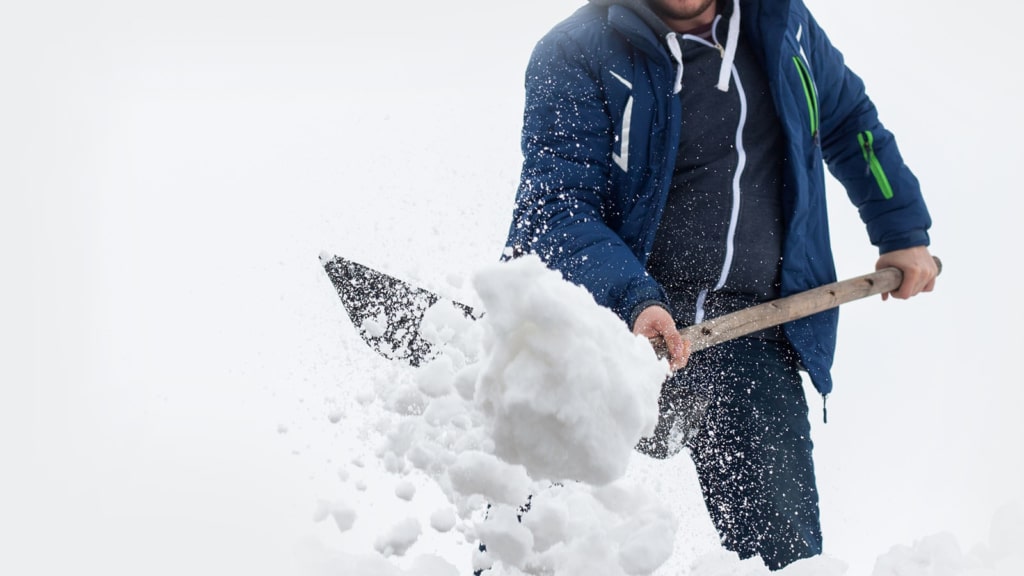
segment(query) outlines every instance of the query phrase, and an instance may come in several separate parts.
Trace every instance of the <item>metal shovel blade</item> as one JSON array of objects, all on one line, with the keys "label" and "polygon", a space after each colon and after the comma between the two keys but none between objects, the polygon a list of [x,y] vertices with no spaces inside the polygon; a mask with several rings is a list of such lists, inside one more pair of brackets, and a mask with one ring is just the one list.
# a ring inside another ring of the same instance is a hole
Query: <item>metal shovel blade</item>
[{"label": "metal shovel blade", "polygon": [[[439,295],[379,271],[339,256],[321,253],[320,260],[342,302],[347,314],[366,344],[384,357],[405,362],[416,367],[435,356],[432,345],[421,337],[420,326],[426,310],[442,299]],[[467,315],[472,315],[472,308],[452,300],[453,305],[460,307]]]}]

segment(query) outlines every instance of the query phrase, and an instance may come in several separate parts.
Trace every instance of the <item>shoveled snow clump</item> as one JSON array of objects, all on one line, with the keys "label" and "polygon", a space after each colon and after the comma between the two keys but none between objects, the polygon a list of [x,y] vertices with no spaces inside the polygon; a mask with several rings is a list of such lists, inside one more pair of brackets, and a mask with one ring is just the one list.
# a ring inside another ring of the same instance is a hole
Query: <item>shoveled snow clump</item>
[{"label": "shoveled snow clump", "polygon": [[656,359],[648,342],[631,334],[612,311],[596,306],[592,296],[581,287],[568,283],[532,258],[497,266],[476,277],[475,287],[487,310],[483,343],[485,354],[478,366],[476,401],[484,410],[495,444],[495,454],[507,462],[523,465],[533,479],[572,480],[602,485],[622,477],[638,439],[653,432],[657,419],[657,401],[667,368]]},{"label": "shoveled snow clump", "polygon": [[[672,555],[677,519],[651,492],[622,480],[637,441],[656,426],[659,390],[668,372],[667,362],[658,359],[646,339],[634,336],[615,314],[595,303],[592,296],[531,256],[486,267],[475,276],[474,285],[485,313],[480,320],[472,320],[450,305],[438,304],[429,310],[420,330],[440,354],[424,367],[400,371],[376,392],[387,414],[377,426],[385,438],[377,453],[384,468],[395,475],[428,477],[450,503],[454,519],[435,512],[427,524],[437,532],[461,536],[473,568],[492,567],[494,574],[597,574],[613,576],[651,574]],[[414,563],[418,524],[409,522],[384,532],[374,543],[375,550],[397,562],[406,551]],[[415,497],[412,488],[404,482],[399,497]],[[487,552],[476,550],[482,540]]]}]

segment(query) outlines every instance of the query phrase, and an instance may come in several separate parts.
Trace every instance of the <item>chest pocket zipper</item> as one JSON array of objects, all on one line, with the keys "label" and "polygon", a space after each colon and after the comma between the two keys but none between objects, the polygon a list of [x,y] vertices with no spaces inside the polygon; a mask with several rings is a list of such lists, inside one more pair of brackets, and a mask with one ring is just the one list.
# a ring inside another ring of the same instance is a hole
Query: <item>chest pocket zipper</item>
[{"label": "chest pocket zipper", "polygon": [[806,100],[809,116],[809,122],[811,135],[813,139],[817,140],[819,129],[819,107],[817,94],[815,86],[808,68],[800,56],[793,56],[792,59],[800,77]]}]

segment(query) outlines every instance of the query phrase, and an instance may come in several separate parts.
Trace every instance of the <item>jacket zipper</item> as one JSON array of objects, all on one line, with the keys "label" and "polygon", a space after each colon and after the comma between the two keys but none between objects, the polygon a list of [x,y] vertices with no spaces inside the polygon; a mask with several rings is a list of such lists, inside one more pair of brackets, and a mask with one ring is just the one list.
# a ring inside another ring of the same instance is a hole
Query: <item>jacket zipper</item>
[{"label": "jacket zipper", "polygon": [[804,91],[809,114],[810,129],[812,138],[816,138],[818,134],[819,124],[819,108],[816,90],[810,72],[800,56],[793,56],[793,61],[799,74]]},{"label": "jacket zipper", "polygon": [[875,153],[873,146],[873,136],[872,131],[868,130],[859,133],[857,136],[864,158],[868,165],[868,169],[873,175],[881,191],[884,198],[888,200],[893,197],[893,190],[886,174],[882,166]]}]

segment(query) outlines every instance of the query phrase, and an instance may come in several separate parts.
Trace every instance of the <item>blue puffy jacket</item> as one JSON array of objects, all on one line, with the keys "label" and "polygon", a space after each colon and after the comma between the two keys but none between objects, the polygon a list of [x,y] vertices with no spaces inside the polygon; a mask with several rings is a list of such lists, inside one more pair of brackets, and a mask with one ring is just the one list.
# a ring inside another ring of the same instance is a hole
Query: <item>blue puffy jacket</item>
[{"label": "blue puffy jacket", "polygon": [[[612,309],[627,322],[644,301],[668,301],[665,292],[645,269],[667,198],[680,137],[680,103],[676,93],[677,65],[666,43],[667,27],[640,1],[593,0],[555,27],[536,46],[526,72],[526,99],[522,144],[525,159],[506,254],[533,252],[568,279],[589,289],[598,303]],[[740,42],[751,42],[764,68],[787,141],[783,210],[786,215],[781,278],[783,297],[837,280],[827,226],[824,164],[843,185],[866,226],[871,241],[882,252],[927,244],[930,219],[916,179],[904,163],[891,133],[881,124],[860,78],[852,72],[800,0],[741,0]],[[784,329],[819,392],[828,394],[832,387],[830,372],[835,350],[838,310],[834,309],[785,324]]]}]

